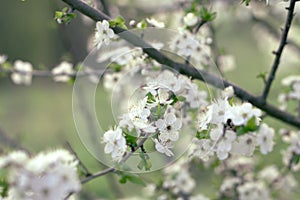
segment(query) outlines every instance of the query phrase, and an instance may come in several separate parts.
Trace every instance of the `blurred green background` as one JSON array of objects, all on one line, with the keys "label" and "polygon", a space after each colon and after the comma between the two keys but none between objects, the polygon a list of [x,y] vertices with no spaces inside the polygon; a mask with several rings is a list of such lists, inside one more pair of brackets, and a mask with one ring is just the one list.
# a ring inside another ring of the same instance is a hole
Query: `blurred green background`
[{"label": "blurred green background", "polygon": [[[65,142],[69,141],[74,149],[78,152],[79,156],[93,172],[103,168],[85,149],[80,141],[75,128],[72,112],[72,84],[54,83],[50,78],[33,78],[33,84],[29,87],[13,85],[9,77],[1,77],[0,82],[0,127],[11,137],[18,140],[22,146],[33,152],[60,147],[65,147]],[[86,25],[79,16],[68,25],[58,25],[54,19],[54,12],[66,6],[58,0],[45,0],[9,1],[1,1],[0,12],[0,54],[7,54],[10,62],[19,59],[31,62],[35,68],[51,69],[63,60],[68,60],[74,63],[82,61],[88,53],[86,45],[90,35],[94,30],[94,24]],[[263,82],[255,77],[260,73],[268,70],[272,62],[272,52],[262,52],[256,42],[252,30],[254,23],[232,19],[224,22],[216,28],[218,45],[227,52],[236,56],[237,69],[225,74],[227,79],[256,94],[262,91]],[[84,193],[82,199],[108,198],[112,199],[124,197],[125,192],[128,196],[135,194],[137,190],[129,190],[133,187],[139,187],[139,191],[143,187],[130,184],[122,185],[118,183],[118,176],[110,175],[91,182],[83,187],[94,191],[90,193]],[[140,19],[145,16],[151,16],[151,12],[140,12],[146,10],[142,4],[130,4],[131,8],[121,1],[122,13],[126,20],[135,19]],[[276,99],[280,89],[280,77],[290,74],[299,72],[299,65],[288,66],[288,70],[281,70],[275,83],[269,101],[277,105]],[[203,179],[199,184],[200,192],[207,194],[213,189],[213,183],[209,184],[212,180],[207,172],[200,172],[196,175]],[[281,162],[278,155],[279,149],[270,155],[262,158],[266,161],[277,163]],[[160,173],[151,173],[142,176],[146,180],[154,180]],[[284,127],[281,122],[270,119],[266,119],[275,127]],[[109,101],[107,93],[100,90],[97,98],[107,98],[107,105]],[[103,113],[109,106],[102,105],[98,105]],[[0,141],[0,146],[6,146],[5,141]],[[217,19],[222,17],[222,13],[219,13]],[[172,17],[164,17],[170,20]]]}]

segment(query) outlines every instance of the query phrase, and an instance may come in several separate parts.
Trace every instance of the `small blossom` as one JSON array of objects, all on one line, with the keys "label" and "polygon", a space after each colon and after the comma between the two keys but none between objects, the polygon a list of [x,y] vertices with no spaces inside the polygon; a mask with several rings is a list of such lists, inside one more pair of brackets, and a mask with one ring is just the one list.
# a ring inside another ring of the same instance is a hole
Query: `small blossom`
[{"label": "small blossom", "polygon": [[205,162],[207,162],[208,161],[210,157],[214,155],[213,148],[211,140],[207,139],[200,139],[194,138],[193,141],[193,146],[192,151],[190,155],[190,156],[195,157],[197,157]]},{"label": "small blossom", "polygon": [[270,196],[268,188],[266,187],[264,183],[260,182],[248,182],[238,187],[237,190],[239,195],[239,199],[242,200],[260,200],[262,199],[266,200],[270,200]]},{"label": "small blossom", "polygon": [[160,22],[156,20],[153,18],[148,18],[146,19],[147,23],[148,23],[154,27],[160,28],[164,28],[165,26],[166,25],[162,22]]},{"label": "small blossom", "polygon": [[256,139],[254,135],[249,133],[245,135],[243,135],[238,137],[237,141],[234,141],[232,145],[232,148],[231,153],[242,155],[251,156],[253,153],[255,149],[256,145]]},{"label": "small blossom", "polygon": [[227,99],[220,99],[208,106],[209,109],[211,109],[212,116],[211,123],[216,124],[222,123],[226,123],[228,118],[228,111],[230,107],[229,103],[228,103]]},{"label": "small blossom", "polygon": [[0,55],[0,65],[4,63],[5,61],[6,63],[7,57],[6,55]]},{"label": "small blossom", "polygon": [[122,129],[118,127],[114,130],[109,130],[106,132],[104,134],[103,138],[103,142],[106,143],[104,150],[105,153],[107,154],[111,154],[113,160],[119,162],[122,158],[127,149],[126,140],[122,133]]},{"label": "small blossom", "polygon": [[273,149],[274,142],[273,141],[274,133],[274,129],[271,128],[265,124],[262,124],[258,132],[257,139],[257,143],[260,147],[260,150],[262,154],[267,154],[267,153],[272,151]]},{"label": "small blossom", "polygon": [[172,142],[166,141],[168,142],[160,142],[156,139],[153,139],[153,140],[155,143],[155,147],[157,151],[166,155],[170,157],[175,155],[173,153],[170,149],[171,148],[174,146],[170,143]]},{"label": "small blossom", "polygon": [[259,173],[259,177],[265,180],[269,183],[271,184],[280,179],[280,173],[276,166],[274,165],[270,165],[272,166],[269,166],[265,168],[261,171]]},{"label": "small blossom", "polygon": [[300,82],[300,76],[298,75],[293,75],[289,76],[283,79],[282,80],[281,82],[283,86],[290,86],[294,83],[296,82]]},{"label": "small blossom", "polygon": [[32,70],[33,72],[32,66],[29,62],[25,62],[18,60],[14,63],[14,71],[11,76],[12,80],[15,84],[19,84],[30,85],[32,80]]},{"label": "small blossom", "polygon": [[115,36],[114,32],[113,31],[109,26],[109,22],[105,20],[101,21],[103,22],[99,21],[96,24],[95,41],[97,49],[101,49],[100,48],[103,43],[106,45],[108,45],[110,42]]},{"label": "small blossom", "polygon": [[218,61],[219,65],[218,67],[222,70],[220,71],[227,72],[234,70],[236,68],[236,64],[235,57],[232,55],[223,55],[219,56]]},{"label": "small blossom", "polygon": [[70,80],[70,75],[73,75],[74,73],[73,67],[72,64],[64,61],[65,62],[60,63],[58,66],[53,69],[52,68],[52,73],[54,76],[54,81],[59,82],[66,82]]},{"label": "small blossom", "polygon": [[289,93],[289,97],[293,99],[300,100],[300,82],[295,82],[292,86],[292,91]]},{"label": "small blossom", "polygon": [[167,141],[169,140],[174,141],[178,140],[179,136],[179,130],[180,130],[182,125],[182,121],[180,119],[176,118],[175,114],[171,113],[166,113],[164,117],[164,119],[160,119],[157,121],[156,122],[156,126],[160,132],[159,137],[160,140],[163,141]]},{"label": "small blossom", "polygon": [[185,25],[189,26],[193,26],[197,24],[198,20],[197,16],[193,13],[187,13],[183,19]]},{"label": "small blossom", "polygon": [[120,80],[122,76],[122,74],[120,73],[106,73],[108,74],[104,74],[103,81],[103,85],[105,89],[110,90],[120,91],[120,87],[117,84]]},{"label": "small blossom", "polygon": [[222,92],[222,97],[225,98],[229,98],[233,97],[234,94],[234,90],[232,86],[228,86],[230,87],[226,87]]},{"label": "small blossom", "polygon": [[260,120],[261,112],[259,109],[253,107],[250,103],[247,102],[240,105],[235,105],[237,106],[230,107],[230,112],[227,112],[228,114],[226,118],[228,119],[228,118],[232,120],[233,124],[237,126],[244,125],[253,117],[257,118],[256,119],[256,121],[257,125]]}]

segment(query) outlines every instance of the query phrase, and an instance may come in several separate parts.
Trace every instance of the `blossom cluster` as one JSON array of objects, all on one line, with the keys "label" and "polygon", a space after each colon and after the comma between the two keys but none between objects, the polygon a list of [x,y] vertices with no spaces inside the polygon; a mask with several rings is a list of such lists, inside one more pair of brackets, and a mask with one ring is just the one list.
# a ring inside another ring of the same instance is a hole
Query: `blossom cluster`
[{"label": "blossom cluster", "polygon": [[300,132],[292,131],[290,131],[283,129],[279,131],[282,137],[283,142],[287,143],[289,145],[287,149],[281,151],[283,160],[283,162],[285,165],[286,166],[293,171],[299,171],[300,169],[300,161],[299,163],[300,155]]},{"label": "blossom cluster", "polygon": [[[180,137],[180,131],[183,125],[189,123],[191,119],[189,115],[182,115],[182,109],[196,109],[207,105],[207,93],[203,90],[199,90],[199,86],[189,79],[181,75],[177,75],[172,72],[164,69],[157,77],[147,77],[147,81],[146,85],[142,86],[141,90],[144,97],[143,99],[130,102],[127,112],[120,117],[120,121],[117,130],[123,129],[132,132],[136,132],[136,137],[144,136],[146,134],[152,133],[155,135],[152,139],[158,152],[162,153],[168,156],[173,156],[174,154],[171,150],[175,143]],[[120,146],[116,146],[115,148],[116,152],[118,148],[126,149]],[[109,133],[107,131],[104,135]],[[123,151],[118,151],[123,153]]]},{"label": "blossom cluster", "polygon": [[239,156],[234,156],[229,159],[225,161],[219,166],[216,169],[216,173],[223,175],[224,177],[223,181],[220,187],[219,194],[219,198],[230,199],[252,200],[267,199],[274,199],[274,197],[281,199],[283,198],[291,192],[295,190],[298,184],[294,176],[290,173],[286,173],[274,165],[265,166],[265,167],[257,171],[255,169],[257,163],[255,159],[247,157]]},{"label": "blossom cluster", "polygon": [[0,168],[8,168],[8,181],[9,189],[5,198],[5,200],[14,200],[18,199],[27,200],[44,200],[63,199],[71,193],[77,192],[81,189],[81,185],[77,175],[77,166],[78,162],[74,156],[65,150],[57,150],[49,152],[42,152],[33,157],[22,151],[18,151],[12,152],[7,155],[0,158]]},{"label": "blossom cluster", "polygon": [[[224,160],[228,158],[230,154],[237,154],[251,156],[254,151],[256,146],[259,146],[262,154],[266,154],[272,151],[274,143],[273,140],[274,134],[274,130],[264,123],[260,124],[261,111],[259,109],[255,108],[249,103],[235,104],[229,101],[227,96],[217,100],[200,111],[198,115],[198,131],[196,137],[193,142],[193,149],[191,152],[191,156],[195,156],[206,161],[216,153],[217,157],[221,160]],[[230,88],[226,88],[223,93],[224,95],[232,93]]]},{"label": "blossom cluster", "polygon": [[179,200],[188,198],[194,200],[208,200],[211,199],[202,194],[195,194],[196,185],[196,181],[193,177],[190,171],[190,165],[187,161],[185,156],[178,161],[167,167],[163,171],[163,179],[160,184],[157,185],[153,184],[149,184],[144,190],[147,195],[151,197],[157,196],[157,199],[164,200],[170,199],[175,199],[175,197]]}]

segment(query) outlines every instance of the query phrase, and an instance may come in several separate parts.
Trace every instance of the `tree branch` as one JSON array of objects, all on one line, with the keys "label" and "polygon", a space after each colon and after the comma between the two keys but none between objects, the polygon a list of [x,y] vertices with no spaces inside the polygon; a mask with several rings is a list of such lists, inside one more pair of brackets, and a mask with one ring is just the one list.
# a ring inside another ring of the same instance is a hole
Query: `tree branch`
[{"label": "tree branch", "polygon": [[294,15],[294,11],[295,5],[297,0],[290,0],[290,4],[288,8],[286,8],[288,11],[284,29],[282,35],[280,43],[278,48],[276,52],[274,52],[275,56],[275,58],[272,66],[271,71],[269,75],[264,89],[262,95],[262,100],[265,101],[266,101],[268,94],[269,94],[272,83],[275,77],[275,75],[280,63],[281,56],[283,52],[284,48],[287,43],[288,32],[289,32]]},{"label": "tree branch", "polygon": [[[203,81],[217,88],[223,89],[224,87],[233,86],[236,96],[245,101],[248,101],[255,106],[266,112],[268,115],[300,129],[300,119],[289,113],[283,111],[274,106],[267,103],[260,97],[252,94],[228,81],[222,79],[203,70],[199,70],[191,67],[190,65],[175,62],[148,44],[138,36],[131,32],[116,26],[112,28],[116,34],[121,33],[119,36],[134,45],[143,48],[143,51],[147,54],[152,58],[161,64],[166,65],[176,70],[180,73],[189,77]],[[87,16],[96,21],[107,20],[111,19],[107,15],[93,8],[78,0],[61,0]],[[293,2],[296,0],[292,0]]]},{"label": "tree branch", "polygon": [[66,75],[72,77],[81,77],[86,76],[103,74],[105,72],[110,72],[110,70],[101,69],[99,70],[91,70],[90,72],[88,71],[76,71],[72,73],[63,73],[53,74],[51,71],[47,70],[34,70],[31,72],[26,72],[18,70],[12,69],[7,69],[3,68],[0,64],[0,73],[2,72],[7,74],[18,73],[24,75],[31,75],[37,77],[54,77]]}]

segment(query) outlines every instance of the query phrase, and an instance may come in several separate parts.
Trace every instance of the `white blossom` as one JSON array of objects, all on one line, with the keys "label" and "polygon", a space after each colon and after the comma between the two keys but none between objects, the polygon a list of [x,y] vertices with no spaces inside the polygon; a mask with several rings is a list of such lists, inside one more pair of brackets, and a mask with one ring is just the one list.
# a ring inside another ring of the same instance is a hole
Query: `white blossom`
[{"label": "white blossom", "polygon": [[6,63],[7,57],[6,55],[0,55],[0,65],[4,63],[5,61]]},{"label": "white blossom", "polygon": [[300,82],[296,82],[295,83],[294,82],[292,86],[292,90],[289,94],[289,97],[293,99],[300,100]]},{"label": "white blossom", "polygon": [[148,23],[154,27],[159,28],[164,28],[165,26],[166,25],[162,22],[160,22],[153,18],[146,18],[147,23]]},{"label": "white blossom", "polygon": [[262,154],[267,154],[267,153],[272,151],[273,149],[274,142],[273,141],[274,133],[274,129],[269,127],[268,125],[264,124],[263,123],[260,127],[260,128],[257,135],[257,143],[260,147],[260,150]]},{"label": "white blossom", "polygon": [[248,182],[238,187],[237,189],[239,196],[239,200],[259,200],[263,199],[265,200],[269,200],[270,198],[269,190],[268,189],[263,182]]},{"label": "white blossom", "polygon": [[283,79],[282,80],[281,82],[283,86],[290,86],[294,83],[296,82],[300,82],[300,76],[298,75],[293,75],[289,76]]},{"label": "white blossom", "polygon": [[169,141],[161,142],[156,139],[153,139],[153,140],[155,143],[155,147],[157,151],[170,157],[175,155],[173,153],[173,152],[169,149],[173,147],[172,143]]},{"label": "white blossom", "polygon": [[231,86],[229,86],[225,88],[222,92],[222,97],[225,98],[229,98],[233,97],[234,93],[234,88]]},{"label": "white blossom", "polygon": [[247,102],[240,105],[237,105],[230,107],[230,111],[226,113],[228,113],[228,116],[227,114],[226,119],[230,118],[233,123],[233,124],[237,126],[244,125],[253,117],[255,117],[256,125],[260,121],[261,111],[258,109],[253,107],[250,103]]},{"label": "white blossom", "polygon": [[230,108],[230,106],[227,100],[228,99],[218,99],[218,100],[214,102],[207,108],[211,110],[212,116],[211,123],[216,124],[222,123],[226,123],[228,118],[229,118],[228,115],[229,115],[228,112]]},{"label": "white blossom", "polygon": [[107,154],[111,154],[113,161],[117,161],[119,162],[122,158],[127,149],[126,140],[122,133],[122,129],[118,127],[116,127],[115,130],[108,130],[108,131],[104,133],[103,140],[104,143],[106,143],[104,150],[105,153]]},{"label": "white blossom", "polygon": [[254,135],[250,133],[243,135],[238,137],[236,141],[233,142],[232,146],[231,153],[242,155],[251,156],[253,153],[255,149],[256,145],[256,139]]},{"label": "white blossom", "polygon": [[20,60],[16,60],[14,64],[14,71],[11,76],[12,81],[16,84],[19,84],[30,85],[32,80],[32,73],[33,69],[31,63],[27,62],[24,62]]},{"label": "white blossom", "polygon": [[214,155],[213,148],[211,140],[207,139],[200,139],[194,138],[193,140],[193,144],[192,149],[190,155],[190,156],[199,158],[205,162],[207,162],[208,161],[210,157]]},{"label": "white blossom", "polygon": [[119,91],[121,90],[120,86],[118,86],[118,82],[119,82],[122,76],[122,74],[120,73],[106,73],[105,75],[104,73],[103,80],[103,85],[105,89],[112,91],[112,90]]},{"label": "white blossom", "polygon": [[[10,164],[2,167],[7,167],[9,170],[9,181],[10,187],[8,193],[8,199],[37,200],[45,200],[62,199],[72,192],[78,192],[81,188],[80,182],[77,176],[77,169],[76,167],[78,162],[73,155],[64,150],[57,150],[52,152],[42,152],[34,157],[24,156],[26,154],[19,152],[14,152],[1,159],[3,159],[10,162]],[[21,160],[14,160],[18,158]]]},{"label": "white blossom", "polygon": [[279,180],[281,175],[279,171],[275,165],[270,165],[272,166],[268,166],[264,168],[264,169],[260,171],[258,175],[259,175],[260,178],[265,180],[270,184],[274,183],[274,182]]},{"label": "white blossom", "polygon": [[164,118],[162,119],[157,120],[155,123],[156,126],[160,132],[159,135],[159,139],[162,141],[166,141],[170,140],[173,141],[177,141],[179,137],[179,130],[181,129],[182,123],[181,119],[177,118],[174,113],[165,113]]},{"label": "white blossom", "polygon": [[149,117],[151,113],[149,108],[147,107],[147,103],[148,97],[145,97],[145,98],[136,102],[134,102],[130,103],[129,112],[128,112],[131,122],[135,127],[137,129],[141,129],[145,131],[146,132],[152,133],[155,132],[155,128],[151,123],[148,118]]},{"label": "white blossom", "polygon": [[115,36],[114,32],[113,31],[109,26],[109,22],[105,20],[101,21],[103,22],[99,21],[96,24],[95,41],[95,42],[97,49],[101,49],[100,48],[103,43],[106,45],[108,45]]},{"label": "white blossom", "polygon": [[193,26],[197,24],[198,20],[197,16],[193,13],[188,13],[184,16],[183,20],[185,25],[189,26]]},{"label": "white blossom", "polygon": [[66,82],[70,80],[70,75],[72,75],[74,74],[73,65],[71,63],[63,61],[59,65],[52,69],[52,73],[54,76],[54,81],[59,82]]},{"label": "white blossom", "polygon": [[218,57],[219,69],[223,72],[228,72],[234,70],[236,68],[236,64],[235,57],[232,55],[222,55]]}]

